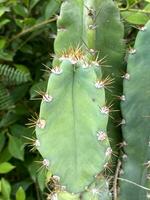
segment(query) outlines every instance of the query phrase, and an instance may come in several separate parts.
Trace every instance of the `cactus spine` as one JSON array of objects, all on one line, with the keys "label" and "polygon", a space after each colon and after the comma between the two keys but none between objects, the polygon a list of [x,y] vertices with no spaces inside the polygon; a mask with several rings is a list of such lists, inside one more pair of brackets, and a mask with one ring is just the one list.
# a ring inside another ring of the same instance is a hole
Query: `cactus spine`
[{"label": "cactus spine", "polygon": [[[120,177],[125,179],[126,181],[120,181],[121,190],[120,191],[120,200],[144,200],[148,199],[148,191],[147,191],[141,187],[148,187],[149,173],[150,147],[149,143],[150,139],[149,131],[150,129],[150,125],[148,116],[150,116],[149,101],[149,90],[150,86],[149,82],[150,68],[150,59],[149,55],[150,49],[150,21],[145,26],[145,27],[140,30],[137,36],[135,44],[134,49],[131,49],[129,53],[127,72],[128,76],[124,76],[124,89],[125,101],[121,105],[124,119],[126,123],[122,126],[123,133],[123,137],[126,144],[124,148],[125,154],[123,157],[123,175]],[[128,181],[132,181],[134,183],[128,182]]]}]

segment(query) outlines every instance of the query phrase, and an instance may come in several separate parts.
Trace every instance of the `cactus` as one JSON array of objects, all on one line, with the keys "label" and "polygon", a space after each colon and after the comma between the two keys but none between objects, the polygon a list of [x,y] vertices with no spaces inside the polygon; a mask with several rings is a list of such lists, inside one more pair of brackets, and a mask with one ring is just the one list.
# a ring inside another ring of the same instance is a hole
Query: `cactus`
[{"label": "cactus", "polygon": [[[81,193],[93,183],[97,185],[96,181],[94,177],[98,174],[102,174],[105,169],[112,155],[112,152],[107,135],[107,126],[109,114],[111,111],[111,106],[106,105],[104,89],[108,89],[113,81],[106,75],[102,78],[101,66],[103,59],[99,51],[104,49],[103,43],[100,31],[102,29],[103,23],[107,20],[113,21],[113,27],[119,27],[117,36],[103,38],[108,41],[108,51],[104,50],[104,54],[106,53],[110,61],[113,60],[114,64],[120,55],[120,48],[112,53],[111,41],[114,39],[116,44],[121,39],[122,31],[118,25],[118,12],[111,0],[106,1],[100,0],[67,0],[62,3],[60,14],[57,24],[58,28],[58,33],[54,45],[55,55],[46,93],[41,95],[43,96],[40,111],[39,118],[36,123],[36,132],[38,144],[37,148],[43,157],[43,164],[47,169],[51,170],[53,174],[60,177],[60,184],[65,186],[67,191],[75,193]],[[111,198],[104,188],[104,194],[101,194],[103,200]],[[100,180],[100,185],[106,185],[106,181],[104,177]],[[85,199],[92,198],[88,192],[84,192]],[[108,8],[113,10],[112,14],[107,14]],[[108,27],[104,25],[105,32]],[[93,198],[98,199],[99,195]],[[98,42],[102,45],[97,45]]]},{"label": "cactus", "polygon": [[120,200],[144,200],[149,199],[148,189],[144,188],[149,186],[149,175],[150,145],[149,146],[150,137],[149,135],[150,125],[148,116],[150,116],[149,101],[149,90],[150,86],[149,81],[150,73],[150,59],[149,55],[150,49],[150,22],[148,22],[139,32],[136,39],[134,48],[129,50],[129,54],[127,72],[124,76],[124,89],[125,101],[123,101],[121,105],[124,118],[126,123],[122,126],[124,143],[125,144],[124,149],[125,154],[123,156],[123,175],[121,176],[120,187]]},{"label": "cactus", "polygon": [[[79,1],[73,0],[72,1],[66,0],[62,5],[60,15],[57,22],[58,30],[57,39],[56,37],[54,48],[57,55],[61,54],[63,50],[64,51],[71,46],[83,45],[82,46],[86,52],[87,51],[88,56],[97,55],[97,60],[102,66],[102,75],[104,80],[109,74],[111,80],[115,79],[113,84],[111,81],[111,90],[107,87],[105,88],[106,98],[107,105],[111,105],[111,110],[116,112],[111,112],[111,116],[109,118],[109,122],[107,126],[107,131],[111,139],[110,143],[113,150],[116,152],[118,151],[116,143],[117,144],[121,142],[121,133],[120,126],[116,126],[120,123],[121,118],[120,109],[120,96],[122,92],[122,84],[121,73],[125,70],[123,62],[124,50],[125,49],[123,39],[124,30],[123,25],[120,20],[119,12],[116,6],[112,0],[77,0]],[[57,58],[54,63],[56,65],[59,63]],[[115,156],[113,160],[117,160]]]},{"label": "cactus", "polygon": [[[58,19],[58,34],[54,44],[56,54],[60,54],[64,50],[72,45],[72,46],[76,46],[80,43],[90,54],[95,55],[98,51],[98,60],[101,60],[102,65],[109,65],[109,67],[102,67],[102,73],[104,78],[109,75],[114,79],[114,83],[112,84],[111,91],[106,88],[106,100],[108,104],[113,104],[112,110],[117,110],[117,112],[111,113],[111,117],[109,118],[108,129],[109,137],[111,138],[112,148],[116,151],[116,146],[121,140],[120,127],[117,126],[121,118],[120,109],[120,103],[116,96],[120,96],[122,92],[122,80],[120,77],[121,72],[125,70],[123,62],[124,50],[125,49],[123,40],[123,36],[124,32],[123,25],[120,20],[119,12],[117,8],[112,0],[92,0],[77,1],[74,0],[70,1],[65,1],[62,5],[60,15]],[[72,16],[72,18],[69,17]]]},{"label": "cactus", "polygon": [[53,68],[49,81],[46,94],[47,98],[44,95],[42,101],[39,119],[37,122],[36,134],[40,145],[38,149],[44,158],[47,159],[50,164],[49,168],[51,169],[53,174],[60,176],[61,184],[66,186],[68,191],[75,192],[80,192],[93,181],[94,175],[95,175],[104,169],[104,166],[111,153],[108,140],[105,135],[109,109],[105,105],[104,91],[95,87],[97,78],[94,70],[94,66],[92,65],[87,68],[84,68],[84,62],[78,60],[76,64],[72,64],[70,60],[64,60],[58,68]]}]

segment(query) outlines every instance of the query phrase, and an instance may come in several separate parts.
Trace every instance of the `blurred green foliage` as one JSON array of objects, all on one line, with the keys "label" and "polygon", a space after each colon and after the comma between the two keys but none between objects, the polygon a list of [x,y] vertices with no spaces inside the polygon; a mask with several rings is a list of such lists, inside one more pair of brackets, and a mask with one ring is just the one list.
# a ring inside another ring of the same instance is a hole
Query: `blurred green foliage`
[{"label": "blurred green foliage", "polygon": [[150,0],[121,0],[123,1],[119,1],[119,3],[118,3],[121,9],[121,14],[124,20],[134,25],[144,25],[150,18]]},{"label": "blurred green foliage", "polygon": [[[39,112],[40,101],[33,101],[38,97],[37,90],[44,91],[47,81],[48,72],[44,72],[44,65],[51,66],[51,55],[53,52],[53,43],[56,32],[56,14],[59,13],[59,7],[62,0],[46,0],[42,1],[38,0],[0,0],[0,200],[8,200],[12,199],[19,200],[39,200],[46,199],[45,182],[47,181],[46,176],[44,169],[40,170],[41,164],[35,161],[40,161],[41,159],[40,155],[36,152],[30,152],[29,146],[24,144],[28,143],[32,146],[32,141],[26,138],[30,137],[34,138],[34,128],[29,129],[25,124],[27,124],[29,118]],[[150,19],[150,0],[116,0],[121,12],[122,19],[125,25],[125,37],[127,45],[132,45],[138,28]]]},{"label": "blurred green foliage", "polygon": [[32,142],[24,137],[34,138],[33,128],[29,129],[25,124],[28,123],[28,119],[35,115],[38,111],[40,102],[32,100],[37,97],[36,90],[44,90],[47,82],[47,74],[41,70],[45,68],[42,64],[51,66],[51,57],[50,55],[53,51],[53,44],[54,36],[56,33],[56,15],[59,11],[60,1],[47,0],[43,1],[37,0],[0,0],[0,178],[0,200],[8,200],[12,199],[21,200],[46,199],[46,196],[43,191],[45,187],[45,174],[44,170],[39,170],[42,164],[35,162],[42,160],[37,152],[30,152],[30,149],[26,143],[32,144]]}]

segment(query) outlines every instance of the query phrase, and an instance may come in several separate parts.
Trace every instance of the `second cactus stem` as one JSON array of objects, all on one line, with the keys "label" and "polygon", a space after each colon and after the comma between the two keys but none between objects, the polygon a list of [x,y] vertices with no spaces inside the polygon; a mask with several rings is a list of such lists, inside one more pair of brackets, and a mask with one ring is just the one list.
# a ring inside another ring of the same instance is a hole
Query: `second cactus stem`
[{"label": "second cactus stem", "polygon": [[123,132],[124,144],[123,167],[122,174],[120,182],[120,200],[146,200],[150,198],[149,193],[150,189],[148,188],[150,183],[149,178],[150,156],[150,132],[149,134],[150,126],[149,120],[150,114],[149,98],[150,80],[150,58],[149,54],[150,50],[150,22],[148,22],[139,32],[136,39],[134,48],[129,50],[129,56],[128,61],[127,72],[124,77],[124,89],[125,101],[121,104],[124,119],[125,123],[122,128]]}]

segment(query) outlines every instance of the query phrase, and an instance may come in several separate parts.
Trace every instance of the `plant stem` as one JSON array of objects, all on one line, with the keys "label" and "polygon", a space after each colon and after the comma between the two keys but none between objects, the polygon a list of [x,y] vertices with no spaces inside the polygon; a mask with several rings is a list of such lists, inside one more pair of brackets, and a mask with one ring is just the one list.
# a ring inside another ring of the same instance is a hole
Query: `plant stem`
[{"label": "plant stem", "polygon": [[119,9],[122,11],[127,11],[136,12],[139,13],[137,12],[141,13],[150,14],[150,11],[142,10],[137,9],[133,9],[129,8],[131,9]]},{"label": "plant stem", "polygon": [[121,165],[121,161],[119,159],[118,162],[115,174],[113,186],[114,198],[114,200],[115,200],[119,199],[117,197],[118,194],[117,187],[118,178]]},{"label": "plant stem", "polygon": [[16,35],[9,40],[9,42],[11,42],[24,35],[27,33],[34,31],[36,29],[40,28],[42,26],[54,21],[58,18],[57,17],[56,15],[54,18],[43,21],[42,22],[31,27],[21,31],[21,32]]}]

